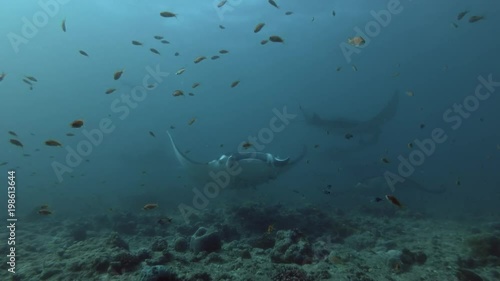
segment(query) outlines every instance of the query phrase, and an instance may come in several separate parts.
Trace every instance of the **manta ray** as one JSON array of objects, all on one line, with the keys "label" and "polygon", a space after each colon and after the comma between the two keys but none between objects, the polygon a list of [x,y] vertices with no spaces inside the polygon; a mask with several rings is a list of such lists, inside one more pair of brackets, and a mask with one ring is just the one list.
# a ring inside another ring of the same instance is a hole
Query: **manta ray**
[{"label": "manta ray", "polygon": [[398,93],[394,93],[391,99],[377,115],[365,121],[361,121],[353,119],[345,118],[341,117],[329,119],[325,119],[321,117],[316,113],[307,113],[301,106],[300,108],[304,116],[307,123],[314,126],[319,127],[333,134],[347,136],[347,134],[355,136],[359,136],[359,145],[365,145],[376,144],[382,131],[381,127],[395,116],[396,114],[399,101],[399,97]]},{"label": "manta ray", "polygon": [[239,188],[252,187],[265,183],[277,178],[281,174],[287,171],[303,158],[306,152],[306,147],[304,146],[302,151],[298,157],[292,160],[290,157],[282,158],[273,155],[269,153],[257,152],[240,152],[224,154],[218,158],[207,162],[198,162],[189,158],[177,148],[171,135],[167,132],[176,157],[178,161],[185,169],[190,177],[195,183],[204,184],[211,182],[215,182],[223,187]]}]

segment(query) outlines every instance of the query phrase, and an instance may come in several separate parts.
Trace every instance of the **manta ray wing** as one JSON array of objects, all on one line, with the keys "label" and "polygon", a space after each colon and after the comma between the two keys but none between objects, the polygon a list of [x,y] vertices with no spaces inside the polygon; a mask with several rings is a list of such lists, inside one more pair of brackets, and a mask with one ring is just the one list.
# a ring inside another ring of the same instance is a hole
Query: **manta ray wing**
[{"label": "manta ray wing", "polygon": [[176,157],[178,161],[186,170],[190,177],[197,181],[202,182],[207,182],[210,178],[210,167],[208,163],[203,163],[194,161],[189,158],[177,148],[172,137],[169,132],[167,132]]}]

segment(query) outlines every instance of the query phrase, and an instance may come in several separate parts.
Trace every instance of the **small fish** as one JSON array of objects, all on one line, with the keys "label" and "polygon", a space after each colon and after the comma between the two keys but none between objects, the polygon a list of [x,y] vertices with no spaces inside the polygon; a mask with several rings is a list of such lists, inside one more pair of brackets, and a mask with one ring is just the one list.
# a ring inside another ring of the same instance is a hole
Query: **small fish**
[{"label": "small fish", "polygon": [[274,230],[274,224],[270,224],[267,228],[266,234],[267,232],[267,234],[271,234]]},{"label": "small fish", "polygon": [[459,186],[461,185],[461,183],[460,179],[457,179],[456,181],[456,185]]},{"label": "small fish", "polygon": [[159,51],[154,48],[150,48],[150,51],[155,54],[160,55],[161,55]]},{"label": "small fish", "polygon": [[196,63],[196,64],[206,59],[206,57],[204,56],[200,56],[196,58],[195,57],[194,63]]},{"label": "small fish", "polygon": [[167,11],[164,11],[160,13],[160,16],[168,18],[175,17],[177,18],[177,14]]},{"label": "small fish", "polygon": [[30,157],[32,155],[28,154],[23,154],[24,157]]},{"label": "small fish", "polygon": [[75,136],[75,134],[71,133],[66,133],[66,136]]},{"label": "small fish", "polygon": [[275,7],[278,8],[279,8],[277,4],[274,0],[268,0],[269,4],[270,4]]},{"label": "small fish", "polygon": [[191,92],[187,94],[190,96],[194,96],[194,93]]},{"label": "small fish", "polygon": [[150,204],[145,204],[143,208],[145,210],[150,210],[154,209],[158,207],[158,204],[154,203],[148,203]]},{"label": "small fish", "polygon": [[285,12],[285,15],[291,15],[294,13],[292,11],[289,11]]},{"label": "small fish", "polygon": [[404,206],[400,203],[400,202],[395,196],[391,195],[386,195],[385,198],[391,203],[401,208]]},{"label": "small fish", "polygon": [[151,131],[149,131],[149,134],[153,137],[155,137],[155,134]]},{"label": "small fish", "polygon": [[8,131],[9,134],[16,137],[18,136],[15,132],[11,131]]},{"label": "small fish", "polygon": [[231,88],[233,88],[237,86],[240,82],[239,80],[235,81],[231,83]]},{"label": "small fish", "polygon": [[188,121],[188,125],[192,125],[196,120],[196,118],[193,118]]},{"label": "small fish", "polygon": [[38,80],[33,76],[25,76],[25,78],[29,80],[34,82],[38,82]]},{"label": "small fish", "polygon": [[458,28],[458,25],[455,23],[451,23],[451,26],[455,28]]},{"label": "small fish", "polygon": [[353,46],[358,47],[359,47],[365,44],[366,42],[364,38],[360,36],[356,36],[354,37],[348,38],[348,43]]},{"label": "small fish", "polygon": [[261,40],[260,44],[263,45],[267,44],[269,41],[266,39],[262,39],[264,40]]},{"label": "small fish", "polygon": [[358,70],[358,68],[354,65],[352,65],[352,67],[353,71],[357,72]]},{"label": "small fish", "polygon": [[215,60],[220,58],[220,56],[216,55],[215,55],[210,58],[213,60]]},{"label": "small fish", "polygon": [[142,46],[144,44],[140,42],[135,40],[133,40],[131,41],[133,45],[140,46]]},{"label": "small fish", "polygon": [[116,71],[113,76],[114,80],[116,80],[120,79],[124,71],[124,69],[118,71]]},{"label": "small fish", "polygon": [[242,145],[242,148],[247,149],[253,146],[253,144],[247,141],[248,142],[244,142]]},{"label": "small fish", "polygon": [[281,37],[276,35],[273,35],[269,37],[269,41],[274,42],[280,43],[284,43],[284,41]]},{"label": "small fish", "polygon": [[84,125],[84,121],[82,120],[76,120],[74,121],[69,125],[73,128],[80,128]]},{"label": "small fish", "polygon": [[27,84],[31,86],[33,85],[32,82],[25,78],[23,78],[22,81]]},{"label": "small fish", "polygon": [[315,144],[314,147],[315,148],[319,148],[319,144]]},{"label": "small fish", "polygon": [[7,73],[0,73],[0,81],[1,81],[5,78],[6,74]]},{"label": "small fish", "polygon": [[184,92],[181,90],[176,90],[171,94],[175,97],[182,96],[184,96]]},{"label": "small fish", "polygon": [[52,211],[51,211],[46,208],[43,208],[41,209],[37,212],[41,215],[51,215],[52,213]]},{"label": "small fish", "polygon": [[1,164],[0,162],[0,166],[3,166],[9,163],[7,162],[2,162]]},{"label": "small fish", "polygon": [[62,147],[62,144],[59,142],[55,140],[48,140],[44,142],[46,143],[45,144],[48,146],[55,146]]},{"label": "small fish", "polygon": [[265,25],[265,23],[259,23],[255,26],[254,31],[254,33],[258,33]]},{"label": "small fish", "polygon": [[473,23],[484,19],[486,18],[483,16],[471,16],[468,21],[469,23]]},{"label": "small fish", "polygon": [[13,139],[11,139],[9,140],[11,144],[21,147],[23,147],[23,145],[19,140]]},{"label": "small fish", "polygon": [[110,94],[116,91],[116,89],[114,88],[110,88],[106,90],[105,93],[106,94]]},{"label": "small fish", "polygon": [[80,50],[79,49],[79,53],[84,56],[88,57],[89,56],[88,53],[84,52],[86,51]]},{"label": "small fish", "polygon": [[341,70],[343,68],[340,66],[339,67],[338,66],[336,70],[337,72]]},{"label": "small fish", "polygon": [[381,160],[382,162],[387,164],[390,163],[389,159],[385,157],[381,158]]},{"label": "small fish", "polygon": [[177,70],[175,74],[178,75],[180,75],[185,72],[185,68],[182,68],[178,70],[178,72]]},{"label": "small fish", "polygon": [[419,125],[420,129],[426,128],[425,127],[425,123],[424,125],[423,123]]},{"label": "small fish", "polygon": [[169,44],[171,43],[167,40],[161,40],[160,42],[164,44]]},{"label": "small fish", "polygon": [[336,14],[335,10],[332,10],[332,16],[334,16],[335,18]]},{"label": "small fish", "polygon": [[219,25],[220,30],[221,29],[225,29],[226,28],[222,25]]},{"label": "small fish", "polygon": [[375,197],[373,200],[373,202],[379,202],[383,200],[383,199],[379,197]]},{"label": "small fish", "polygon": [[399,77],[400,76],[400,72],[396,72],[391,76],[394,77]]},{"label": "small fish", "polygon": [[153,37],[155,38],[153,39],[161,40],[165,37],[157,35]]},{"label": "small fish", "polygon": [[217,5],[218,8],[220,8],[224,6],[227,2],[227,0],[221,0]]},{"label": "small fish", "polygon": [[323,190],[323,193],[328,195],[332,193],[331,192],[330,190],[325,190],[327,189]]},{"label": "small fish", "polygon": [[61,25],[61,29],[62,27],[63,32],[66,32],[66,19],[63,19]]},{"label": "small fish", "polygon": [[407,144],[407,147],[410,149],[414,148],[413,147],[413,143],[411,142]]},{"label": "small fish", "polygon": [[223,49],[218,52],[221,54],[225,54],[229,53],[229,51],[224,49]]},{"label": "small fish", "polygon": [[198,82],[194,82],[196,83],[193,83],[192,87],[193,89],[199,86],[201,84]]},{"label": "small fish", "polygon": [[172,222],[172,218],[168,217],[162,217],[158,219],[157,222],[157,223],[161,225],[166,225],[164,224],[170,223]]},{"label": "small fish", "polygon": [[175,56],[179,56],[180,55],[179,52],[175,52],[174,55]]},{"label": "small fish", "polygon": [[349,139],[353,138],[353,135],[351,133],[347,133],[346,135],[345,133],[345,138],[349,140]]},{"label": "small fish", "polygon": [[457,20],[460,20],[470,11],[466,10],[461,12],[457,15]]}]

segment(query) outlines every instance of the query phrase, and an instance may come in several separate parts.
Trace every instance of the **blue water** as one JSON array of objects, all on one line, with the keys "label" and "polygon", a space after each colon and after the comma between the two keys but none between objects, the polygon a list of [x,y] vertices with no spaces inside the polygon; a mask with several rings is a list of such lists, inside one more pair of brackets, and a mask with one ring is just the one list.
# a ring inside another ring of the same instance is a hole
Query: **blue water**
[{"label": "blue water", "polygon": [[[190,150],[188,156],[199,161],[209,161],[238,148],[241,143],[268,126],[276,108],[298,115],[265,146],[264,151],[283,156],[297,156],[303,144],[308,147],[307,157],[293,169],[269,184],[250,190],[232,191],[210,202],[214,206],[233,200],[242,202],[248,199],[325,206],[341,206],[347,210],[371,201],[368,195],[349,196],[345,193],[362,178],[362,165],[370,176],[388,170],[397,173],[398,155],[409,157],[408,142],[429,138],[434,128],[442,128],[448,137],[412,174],[412,178],[429,187],[446,185],[446,194],[421,198],[421,194],[398,191],[408,207],[446,216],[474,212],[487,213],[498,212],[500,180],[498,174],[500,149],[498,109],[500,86],[478,105],[455,131],[443,117],[446,110],[473,94],[480,76],[500,82],[498,29],[500,6],[497,1],[401,1],[397,12],[362,48],[347,61],[339,45],[355,35],[354,27],[363,28],[375,19],[369,12],[387,10],[387,1],[285,1],[277,9],[262,1],[229,1],[224,8],[216,8],[217,1],[70,1],[57,5],[57,11],[48,16],[39,3],[0,2],[0,73],[7,73],[0,85],[0,126],[4,139],[0,144],[0,162],[9,162],[1,168],[3,176],[10,168],[17,171],[18,214],[28,213],[41,204],[48,204],[55,214],[66,216],[105,212],[109,209],[140,210],[144,204],[155,202],[172,215],[178,215],[178,203],[190,204],[193,196],[191,183],[175,159],[166,134],[169,129],[182,151]],[[396,91],[400,95],[397,115],[383,125],[379,142],[341,159],[333,157],[335,148],[352,145],[343,136],[329,135],[322,129],[308,125],[299,111],[299,105],[326,118],[342,117],[364,121],[378,113]],[[98,129],[103,119],[113,128],[72,168],[65,161],[69,151],[88,139],[85,135]],[[157,67],[168,74],[131,107],[121,100],[122,95],[130,95],[148,73]],[[259,44],[272,35],[279,35],[286,42]],[[57,162],[71,169],[58,177],[54,169]],[[32,90],[22,80],[25,75],[37,77]],[[70,128],[69,123],[82,118],[86,124],[80,129]],[[43,144],[48,138],[62,142],[62,147],[50,147]],[[466,22],[471,15],[484,15],[485,19],[475,23]],[[159,17],[162,10],[177,13],[177,18]],[[26,33],[26,21],[33,23],[38,20],[38,26]],[[326,196],[322,191],[329,184],[333,185],[334,193]],[[471,10],[460,22],[455,18],[462,10]],[[259,33],[252,32],[258,22],[267,23]],[[113,80],[113,73],[121,69],[125,72],[119,80]],[[186,96],[172,97],[175,89],[182,89]],[[25,145],[21,148],[9,143],[12,137]],[[171,44],[162,44],[154,35],[162,35]],[[207,56],[206,60],[196,64],[192,61],[199,56]],[[141,41],[143,46],[132,46],[131,40]],[[65,18],[67,31],[63,32],[60,24]],[[242,81],[234,89],[229,86],[236,80]],[[106,95],[107,88],[117,88],[116,92]],[[391,159],[389,164],[381,163],[380,157]],[[148,48],[156,48],[162,55],[153,54]],[[174,73],[183,67],[187,70],[179,76]],[[195,89],[190,88],[194,82],[202,83]],[[218,54],[221,49],[229,50],[229,54]],[[8,131],[14,131],[19,137],[9,136]],[[84,50],[89,56],[82,56],[78,50]],[[215,55],[221,56],[216,61],[209,58]],[[284,11],[294,11],[287,17]]]}]

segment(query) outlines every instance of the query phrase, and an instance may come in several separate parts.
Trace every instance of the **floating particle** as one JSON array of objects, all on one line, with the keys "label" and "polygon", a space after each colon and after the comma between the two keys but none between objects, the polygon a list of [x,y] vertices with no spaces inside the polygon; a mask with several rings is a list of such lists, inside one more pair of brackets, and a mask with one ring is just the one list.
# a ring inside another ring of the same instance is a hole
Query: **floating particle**
[{"label": "floating particle", "polygon": [[351,133],[347,133],[346,135],[345,133],[345,138],[349,140],[349,139],[353,138],[353,135]]},{"label": "floating particle", "polygon": [[406,91],[407,96],[412,97],[414,96],[414,92],[412,91]]}]

